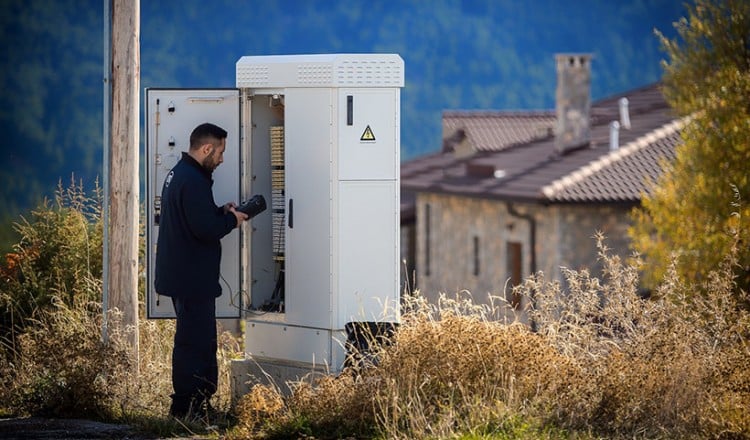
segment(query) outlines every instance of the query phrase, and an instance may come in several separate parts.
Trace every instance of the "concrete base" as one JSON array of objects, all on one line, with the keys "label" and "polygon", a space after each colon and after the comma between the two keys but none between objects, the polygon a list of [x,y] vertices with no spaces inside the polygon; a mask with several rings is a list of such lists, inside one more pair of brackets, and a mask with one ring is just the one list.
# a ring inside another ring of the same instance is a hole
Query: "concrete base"
[{"label": "concrete base", "polygon": [[232,403],[236,403],[238,399],[249,392],[252,386],[259,383],[276,387],[284,395],[290,395],[293,384],[304,381],[312,384],[316,378],[323,375],[334,374],[326,366],[316,366],[306,363],[258,357],[231,361],[231,369]]}]

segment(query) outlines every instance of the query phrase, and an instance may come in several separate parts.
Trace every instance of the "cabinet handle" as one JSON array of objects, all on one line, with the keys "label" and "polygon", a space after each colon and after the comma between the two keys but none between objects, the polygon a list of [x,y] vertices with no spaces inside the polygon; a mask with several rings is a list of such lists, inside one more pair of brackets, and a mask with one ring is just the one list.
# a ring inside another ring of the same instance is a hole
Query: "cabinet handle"
[{"label": "cabinet handle", "polygon": [[288,221],[288,226],[291,230],[293,227],[293,212],[294,214],[293,207],[293,199],[289,198]]},{"label": "cabinet handle", "polygon": [[347,125],[352,127],[353,123],[353,95],[347,95]]}]

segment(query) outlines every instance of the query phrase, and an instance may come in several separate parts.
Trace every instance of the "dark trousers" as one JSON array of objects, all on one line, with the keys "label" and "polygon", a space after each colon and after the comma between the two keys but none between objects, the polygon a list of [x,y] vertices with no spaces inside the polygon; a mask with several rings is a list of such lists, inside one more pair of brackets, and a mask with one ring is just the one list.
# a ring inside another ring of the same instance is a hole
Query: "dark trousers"
[{"label": "dark trousers", "polygon": [[195,411],[216,392],[218,378],[216,321],[215,314],[215,298],[201,299],[190,299],[172,298],[173,303],[176,314],[176,330],[174,340],[172,367],[172,380],[174,391],[171,412],[176,415],[185,415],[191,410]]}]

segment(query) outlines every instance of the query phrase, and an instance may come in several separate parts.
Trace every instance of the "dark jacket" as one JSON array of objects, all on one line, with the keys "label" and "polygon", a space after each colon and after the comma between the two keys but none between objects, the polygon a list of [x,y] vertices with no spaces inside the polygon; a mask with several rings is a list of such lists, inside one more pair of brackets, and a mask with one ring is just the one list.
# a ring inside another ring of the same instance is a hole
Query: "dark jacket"
[{"label": "dark jacket", "polygon": [[217,297],[221,295],[221,287],[219,283],[221,252],[220,239],[233,230],[237,224],[236,216],[232,212],[224,213],[223,207],[215,205],[212,190],[213,181],[210,173],[191,157],[184,152],[181,159],[170,172],[163,185],[161,200],[162,207],[160,216],[156,254],[155,279],[156,292],[162,295],[181,298],[200,297]]}]

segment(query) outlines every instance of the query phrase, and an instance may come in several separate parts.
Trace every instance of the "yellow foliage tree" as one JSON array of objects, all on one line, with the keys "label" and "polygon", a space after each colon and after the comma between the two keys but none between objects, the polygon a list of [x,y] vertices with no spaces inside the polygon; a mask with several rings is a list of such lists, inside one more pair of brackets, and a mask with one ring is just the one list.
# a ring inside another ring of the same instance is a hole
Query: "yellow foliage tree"
[{"label": "yellow foliage tree", "polygon": [[746,0],[696,0],[694,4],[687,5],[688,17],[674,24],[679,37],[671,40],[656,32],[669,59],[664,62],[664,95],[677,114],[691,118],[682,132],[683,143],[677,150],[676,160],[660,178],[651,194],[644,197],[642,207],[633,212],[634,222],[630,230],[633,246],[644,258],[644,283],[654,288],[674,260],[677,273],[698,286],[730,251],[733,245],[738,244],[738,263],[735,267],[738,291],[747,292],[750,285],[750,132],[750,3]]}]

